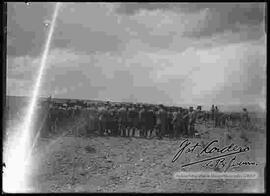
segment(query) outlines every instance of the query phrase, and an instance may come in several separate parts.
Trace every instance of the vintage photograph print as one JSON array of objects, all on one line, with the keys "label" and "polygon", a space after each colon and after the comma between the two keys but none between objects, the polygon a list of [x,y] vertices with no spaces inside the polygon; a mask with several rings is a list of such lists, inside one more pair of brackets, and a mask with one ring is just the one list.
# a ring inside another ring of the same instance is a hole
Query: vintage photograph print
[{"label": "vintage photograph print", "polygon": [[2,144],[3,148],[2,177],[3,193],[261,193],[265,193],[266,185],[266,71],[267,7],[265,2],[190,3],[154,2],[150,3],[98,2],[8,2],[3,4],[6,8],[2,14],[6,20],[6,24],[2,29],[5,46],[3,52],[4,99]]}]

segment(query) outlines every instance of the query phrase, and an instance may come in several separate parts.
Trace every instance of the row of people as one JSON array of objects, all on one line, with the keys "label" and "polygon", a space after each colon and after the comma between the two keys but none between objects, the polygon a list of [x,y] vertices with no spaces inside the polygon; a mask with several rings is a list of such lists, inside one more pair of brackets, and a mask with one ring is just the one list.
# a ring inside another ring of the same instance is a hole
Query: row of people
[{"label": "row of people", "polygon": [[220,112],[217,107],[212,106],[211,112],[202,111],[199,105],[195,111],[192,106],[188,109],[177,107],[166,107],[162,105],[124,104],[118,104],[118,105],[107,103],[100,103],[86,106],[86,107],[79,106],[73,107],[56,107],[49,103],[47,126],[45,127],[50,130],[55,130],[60,126],[61,122],[69,121],[73,121],[81,115],[87,123],[86,128],[89,132],[97,130],[100,135],[108,134],[126,136],[134,136],[137,129],[142,137],[152,136],[154,130],[160,139],[161,138],[166,135],[170,135],[172,137],[176,137],[183,135],[194,136],[195,132],[195,121],[200,118],[204,121],[214,120],[215,124],[215,127],[225,125],[231,116]]},{"label": "row of people", "polygon": [[195,111],[191,106],[189,112],[184,109],[180,108],[174,112],[166,111],[164,107],[160,106],[155,110],[146,107],[136,108],[135,107],[127,108],[122,107],[117,110],[112,110],[104,109],[100,111],[98,118],[99,124],[98,128],[100,135],[103,135],[109,131],[112,135],[129,136],[135,136],[135,131],[139,129],[139,135],[142,137],[151,137],[154,131],[160,139],[166,135],[170,135],[172,137],[176,137],[182,135],[187,135],[191,136],[195,133],[195,129],[194,124],[195,124],[197,111]]},{"label": "row of people", "polygon": [[105,133],[109,133],[115,135],[128,136],[126,135],[134,136],[137,129],[139,132],[142,137],[151,136],[154,130],[155,130],[159,138],[161,138],[165,135],[170,135],[176,137],[181,134],[190,135],[194,134],[194,126],[197,116],[196,114],[202,110],[198,109],[194,111],[192,106],[189,110],[182,108],[174,108],[174,110],[168,109],[160,104],[158,107],[139,105],[141,106],[114,106],[107,105],[100,107],[92,106],[85,109],[81,108],[72,109],[64,108],[60,109],[51,107],[48,111],[47,127],[49,130],[56,129],[56,124],[60,124],[65,119],[73,120],[79,116],[83,117],[87,123],[86,129],[90,132],[97,129],[100,135],[104,135]]}]

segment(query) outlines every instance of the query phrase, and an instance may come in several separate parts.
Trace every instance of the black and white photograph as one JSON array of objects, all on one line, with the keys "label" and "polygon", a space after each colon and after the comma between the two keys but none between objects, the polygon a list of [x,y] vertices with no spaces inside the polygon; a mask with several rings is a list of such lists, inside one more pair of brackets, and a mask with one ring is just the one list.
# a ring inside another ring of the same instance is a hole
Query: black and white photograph
[{"label": "black and white photograph", "polygon": [[3,95],[2,162],[2,193],[266,193],[266,107],[267,7],[266,2],[57,2],[4,2],[2,11],[3,23],[1,30],[3,35],[2,56]]}]

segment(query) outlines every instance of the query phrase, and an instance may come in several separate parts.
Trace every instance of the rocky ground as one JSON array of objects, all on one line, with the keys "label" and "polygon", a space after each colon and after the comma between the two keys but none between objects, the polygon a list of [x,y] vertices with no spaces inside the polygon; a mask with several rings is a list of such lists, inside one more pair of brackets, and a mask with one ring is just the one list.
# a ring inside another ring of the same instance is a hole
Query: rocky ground
[{"label": "rocky ground", "polygon": [[259,178],[255,180],[223,179],[174,179],[173,174],[178,171],[213,171],[213,169],[204,169],[201,164],[192,165],[184,168],[181,167],[182,164],[203,159],[194,153],[184,155],[172,164],[172,159],[179,149],[179,145],[185,138],[174,139],[164,138],[163,140],[159,140],[155,137],[151,139],[115,137],[107,136],[103,137],[95,136],[82,137],[71,135],[59,136],[52,139],[40,139],[33,153],[34,163],[31,170],[32,185],[32,191],[37,192],[182,192],[214,192],[218,193],[227,192],[264,192],[264,170],[266,153],[265,138],[265,130],[249,130],[245,131],[245,137],[241,137],[241,132],[236,128],[232,129],[231,139],[227,139],[225,128],[215,128],[210,124],[201,124],[196,126],[201,138],[189,138],[193,142],[206,143],[214,139],[219,139],[221,147],[232,142],[240,146],[249,145],[251,150],[249,152],[237,155],[237,160],[252,161],[256,161],[257,166],[243,166],[233,169],[236,171],[257,171],[259,174]]}]

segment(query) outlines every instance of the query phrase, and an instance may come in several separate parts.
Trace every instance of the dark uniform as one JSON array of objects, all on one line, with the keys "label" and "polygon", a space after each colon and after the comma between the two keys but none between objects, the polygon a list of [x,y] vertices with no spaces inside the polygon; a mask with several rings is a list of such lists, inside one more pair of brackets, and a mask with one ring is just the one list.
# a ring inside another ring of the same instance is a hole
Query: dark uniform
[{"label": "dark uniform", "polygon": [[146,129],[147,123],[146,111],[144,108],[140,110],[139,113],[139,117],[140,129],[141,127],[140,132],[140,136],[146,137],[147,135],[147,127]]},{"label": "dark uniform", "polygon": [[117,136],[118,134],[118,111],[114,108],[113,110],[112,108],[111,115],[111,128],[112,134],[113,136]]},{"label": "dark uniform", "polygon": [[89,117],[89,113],[87,109],[85,108],[84,107],[81,111],[82,118],[83,120],[81,124],[77,126],[79,127],[77,127],[79,130],[78,134],[80,132],[81,134],[81,131],[84,131],[84,134],[88,134]]},{"label": "dark uniform", "polygon": [[215,126],[216,127],[220,126],[219,125],[219,111],[216,105],[214,112]]},{"label": "dark uniform", "polygon": [[183,134],[183,116],[181,112],[174,112],[173,115],[173,121],[172,119],[173,125],[173,137],[178,137],[180,134],[181,131]]},{"label": "dark uniform", "polygon": [[123,107],[121,107],[118,111],[118,126],[119,124],[118,128],[119,126],[120,135],[125,137],[126,136],[127,122],[127,112],[125,108]]},{"label": "dark uniform", "polygon": [[227,114],[223,113],[220,113],[218,119],[218,125],[222,127],[225,127],[226,120],[227,118]]},{"label": "dark uniform", "polygon": [[41,136],[47,136],[47,135],[52,133],[52,128],[53,123],[51,122],[53,122],[52,113],[53,110],[52,105],[49,100],[45,102],[44,107],[44,112],[45,114],[43,118],[44,118],[44,123],[41,130]]},{"label": "dark uniform", "polygon": [[162,138],[164,135],[166,130],[167,114],[163,109],[160,109],[156,114],[156,123],[158,131],[158,135],[159,139],[163,139]]},{"label": "dark uniform", "polygon": [[112,132],[113,117],[113,113],[112,109],[108,109],[107,112],[107,116],[106,131],[107,131],[110,136]]},{"label": "dark uniform", "polygon": [[211,117],[214,122],[214,117],[215,119],[214,115],[215,109],[214,105],[212,105],[211,110]]},{"label": "dark uniform", "polygon": [[49,120],[51,121],[50,124],[50,129],[52,132],[56,132],[56,130],[58,130],[59,121],[59,117],[58,113],[59,113],[57,109],[58,108],[54,108],[52,106],[48,112],[49,116]]},{"label": "dark uniform", "polygon": [[230,115],[226,115],[225,122],[225,126],[227,130],[227,131],[229,134],[233,125],[232,123],[231,116]]},{"label": "dark uniform", "polygon": [[98,113],[96,109],[94,108],[89,108],[88,111],[88,118],[89,118],[87,127],[88,133],[90,133],[98,129]]},{"label": "dark uniform", "polygon": [[189,114],[189,127],[188,131],[189,129],[189,134],[190,136],[194,136],[195,132],[195,124],[197,116],[197,112],[193,110],[194,111],[190,111]]},{"label": "dark uniform", "polygon": [[149,130],[149,135],[151,138],[152,134],[152,133],[155,127],[156,118],[155,114],[153,110],[147,110],[146,113],[146,136]]},{"label": "dark uniform", "polygon": [[243,128],[246,129],[248,128],[248,125],[250,121],[249,115],[246,109],[244,107],[243,112],[243,113],[241,117],[241,123]]},{"label": "dark uniform", "polygon": [[184,110],[183,113],[183,132],[188,135],[189,133],[189,112],[186,110]]},{"label": "dark uniform", "polygon": [[132,108],[132,109],[128,111],[128,116],[129,132],[129,136],[135,136],[135,129],[138,128],[139,122],[139,115],[138,111],[134,108]]},{"label": "dark uniform", "polygon": [[108,112],[105,108],[101,108],[99,111],[99,133],[100,135],[104,135],[104,134],[108,127],[107,125],[108,119]]},{"label": "dark uniform", "polygon": [[173,129],[174,131],[173,125],[173,121],[172,123],[173,119],[173,112],[168,112],[167,120],[168,124],[167,125],[167,129],[171,138],[173,135]]}]

